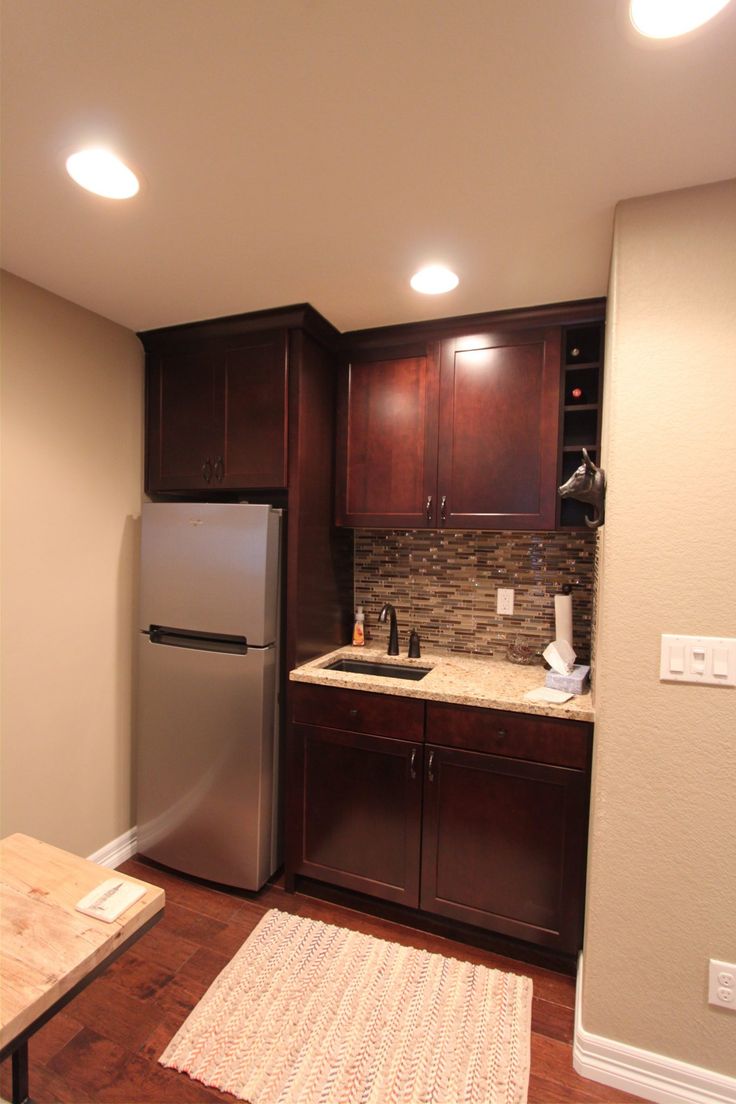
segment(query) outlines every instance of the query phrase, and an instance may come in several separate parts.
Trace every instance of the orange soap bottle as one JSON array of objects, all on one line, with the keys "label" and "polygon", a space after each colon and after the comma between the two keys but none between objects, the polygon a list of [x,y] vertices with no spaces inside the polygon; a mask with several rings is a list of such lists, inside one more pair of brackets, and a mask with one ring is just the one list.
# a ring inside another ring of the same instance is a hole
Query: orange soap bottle
[{"label": "orange soap bottle", "polygon": [[364,626],[365,616],[363,611],[363,607],[359,606],[356,611],[352,640],[353,646],[364,646],[365,642],[365,637]]}]

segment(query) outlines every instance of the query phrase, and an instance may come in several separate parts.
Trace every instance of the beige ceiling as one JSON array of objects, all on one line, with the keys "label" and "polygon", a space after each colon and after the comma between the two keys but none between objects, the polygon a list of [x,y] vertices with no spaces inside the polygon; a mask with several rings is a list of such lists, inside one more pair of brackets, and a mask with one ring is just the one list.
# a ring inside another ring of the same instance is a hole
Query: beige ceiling
[{"label": "beige ceiling", "polygon": [[[3,0],[3,265],[13,272],[136,330],[307,300],[342,329],[605,294],[614,204],[620,199],[736,176],[736,2],[691,38],[655,47],[629,32],[622,0]],[[144,174],[144,190],[127,204],[100,199],[78,189],[63,172],[63,153],[89,140],[108,142]],[[418,263],[435,258],[449,262],[461,276],[460,288],[442,297],[419,297],[407,284]]]}]

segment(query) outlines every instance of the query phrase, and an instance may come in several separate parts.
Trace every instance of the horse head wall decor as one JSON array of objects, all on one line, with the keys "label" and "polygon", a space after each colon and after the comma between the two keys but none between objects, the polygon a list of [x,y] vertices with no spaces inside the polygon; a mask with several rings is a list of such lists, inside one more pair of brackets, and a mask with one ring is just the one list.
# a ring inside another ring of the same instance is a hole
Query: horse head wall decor
[{"label": "horse head wall decor", "polygon": [[604,471],[590,460],[587,450],[583,447],[583,463],[577,468],[566,482],[558,488],[558,492],[562,498],[571,498],[586,503],[592,504],[594,508],[594,516],[590,518],[586,516],[584,521],[589,528],[599,528],[604,522],[606,479]]}]

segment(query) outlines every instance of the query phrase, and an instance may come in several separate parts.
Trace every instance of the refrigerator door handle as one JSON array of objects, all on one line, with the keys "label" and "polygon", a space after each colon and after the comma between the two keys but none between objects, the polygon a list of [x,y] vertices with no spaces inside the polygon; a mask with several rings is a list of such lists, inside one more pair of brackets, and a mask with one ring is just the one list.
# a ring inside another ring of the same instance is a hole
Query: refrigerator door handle
[{"label": "refrigerator door handle", "polygon": [[207,633],[156,625],[151,625],[146,632],[151,642],[155,644],[209,651],[246,655],[248,651],[247,637],[242,636]]}]

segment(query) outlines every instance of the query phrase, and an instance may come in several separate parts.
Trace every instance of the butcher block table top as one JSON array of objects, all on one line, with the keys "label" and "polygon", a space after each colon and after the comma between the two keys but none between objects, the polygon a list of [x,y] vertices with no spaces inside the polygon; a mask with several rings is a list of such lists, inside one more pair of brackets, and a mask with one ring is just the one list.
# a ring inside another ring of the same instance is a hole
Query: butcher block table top
[{"label": "butcher block table top", "polygon": [[[22,1038],[24,1032],[42,1025],[36,1022],[45,1016],[74,989],[78,990],[126,946],[161,916],[165,898],[164,890],[96,864],[20,833],[0,841],[0,1051]],[[76,911],[75,902],[112,877],[146,886],[146,894],[111,924]]]}]

